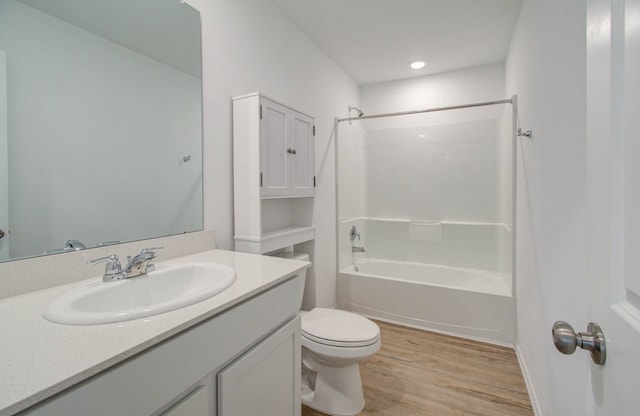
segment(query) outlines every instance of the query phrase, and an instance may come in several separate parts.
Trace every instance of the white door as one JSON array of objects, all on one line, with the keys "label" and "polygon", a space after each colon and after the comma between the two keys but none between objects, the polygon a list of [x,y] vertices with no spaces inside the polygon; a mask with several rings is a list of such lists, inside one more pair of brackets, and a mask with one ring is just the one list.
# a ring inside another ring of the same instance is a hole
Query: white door
[{"label": "white door", "polygon": [[0,261],[4,260],[9,258],[9,236],[8,229],[9,223],[8,210],[9,206],[8,201],[8,149],[7,145],[8,141],[7,108],[7,85],[6,62],[6,55],[4,51],[0,51]]},{"label": "white door", "polygon": [[[606,339],[607,357],[604,366],[590,364],[590,389],[585,396],[592,413],[598,415],[640,415],[640,277],[640,0],[591,0],[587,3],[587,108],[588,226],[588,295],[589,319],[601,326]],[[584,331],[587,323],[580,323],[580,329],[574,322],[575,331]]]},{"label": "white door", "polygon": [[261,96],[260,101],[261,109],[260,142],[261,196],[283,196],[289,194],[289,176],[290,176],[288,164],[288,142],[287,133],[288,127],[289,109],[265,98]]},{"label": "white door", "polygon": [[315,190],[314,187],[314,151],[313,118],[300,113],[292,112],[290,128],[292,129],[290,136],[290,146],[292,153],[288,155],[291,165],[291,175],[290,182],[292,186],[291,193],[292,196],[298,196],[313,195]]}]

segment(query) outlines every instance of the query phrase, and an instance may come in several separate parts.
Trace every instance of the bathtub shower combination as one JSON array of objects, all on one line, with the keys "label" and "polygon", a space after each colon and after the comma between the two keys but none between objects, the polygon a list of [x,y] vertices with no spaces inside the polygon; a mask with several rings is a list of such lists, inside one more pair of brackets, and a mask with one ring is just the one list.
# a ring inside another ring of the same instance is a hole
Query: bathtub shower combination
[{"label": "bathtub shower combination", "polygon": [[421,111],[356,117],[336,120],[338,270],[337,275],[338,307],[374,318],[410,326],[511,346],[515,340],[514,262],[513,258],[515,177],[515,131],[516,96],[509,100]]}]

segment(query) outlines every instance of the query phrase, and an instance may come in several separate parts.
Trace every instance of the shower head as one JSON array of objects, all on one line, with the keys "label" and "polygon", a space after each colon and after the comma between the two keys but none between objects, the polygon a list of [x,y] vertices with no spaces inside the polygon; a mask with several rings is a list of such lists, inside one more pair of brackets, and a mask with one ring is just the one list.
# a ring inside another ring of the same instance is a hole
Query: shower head
[{"label": "shower head", "polygon": [[363,111],[358,108],[353,106],[349,106],[349,115],[350,115],[352,110],[356,110],[357,111],[357,115],[358,117],[362,117],[364,115]]}]

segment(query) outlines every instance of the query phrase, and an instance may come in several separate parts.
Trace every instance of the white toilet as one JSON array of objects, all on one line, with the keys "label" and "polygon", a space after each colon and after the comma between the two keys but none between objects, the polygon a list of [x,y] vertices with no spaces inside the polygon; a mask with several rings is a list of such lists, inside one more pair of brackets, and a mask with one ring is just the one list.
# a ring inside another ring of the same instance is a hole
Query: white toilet
[{"label": "white toilet", "polygon": [[[381,345],[379,327],[368,319],[350,312],[332,309],[316,308],[308,312],[302,311],[302,403],[311,408],[330,415],[341,416],[352,416],[361,412],[365,405],[359,369],[359,363],[371,357],[379,350]],[[277,256],[298,260],[309,261],[309,254],[286,252]],[[304,289],[303,285],[300,296],[301,303]],[[307,276],[303,276],[303,283]]]}]

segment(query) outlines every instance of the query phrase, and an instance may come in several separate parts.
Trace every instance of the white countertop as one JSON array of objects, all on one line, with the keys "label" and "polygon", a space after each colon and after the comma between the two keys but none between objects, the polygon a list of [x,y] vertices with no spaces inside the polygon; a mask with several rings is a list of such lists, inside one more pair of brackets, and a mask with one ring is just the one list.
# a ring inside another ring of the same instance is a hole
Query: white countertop
[{"label": "white countertop", "polygon": [[72,288],[102,280],[99,277],[18,296],[0,301],[0,416],[12,415],[56,394],[186,329],[286,280],[311,264],[306,262],[218,250],[212,250],[164,262],[168,264],[187,261],[202,262],[211,261],[227,265],[236,271],[237,279],[234,285],[221,294],[187,307],[150,317],[110,324],[79,326],[60,325],[48,321],[41,316],[49,302]]}]

